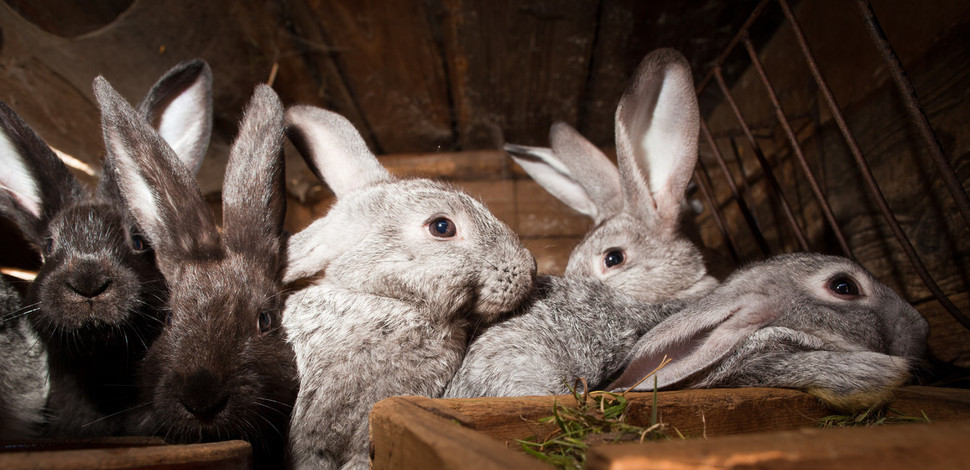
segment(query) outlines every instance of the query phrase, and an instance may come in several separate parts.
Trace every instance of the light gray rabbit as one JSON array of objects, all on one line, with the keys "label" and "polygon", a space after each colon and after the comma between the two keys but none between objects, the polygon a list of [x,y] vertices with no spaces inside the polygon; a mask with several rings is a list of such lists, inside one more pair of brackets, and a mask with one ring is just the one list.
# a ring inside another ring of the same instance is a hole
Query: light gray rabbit
[{"label": "light gray rabbit", "polygon": [[680,220],[686,203],[684,194],[696,164],[698,148],[699,111],[688,62],[679,52],[671,49],[658,49],[645,56],[617,107],[615,121],[618,170],[602,152],[566,123],[557,121],[550,130],[550,148],[530,147],[509,144],[504,147],[510,155],[534,180],[567,205],[593,219],[594,226],[572,252],[565,272],[567,276],[592,277],[643,301],[652,302],[695,296],[713,288],[718,282],[707,273],[700,251],[682,232]]},{"label": "light gray rabbit", "polygon": [[13,440],[39,437],[44,421],[44,410],[49,388],[47,377],[47,359],[44,346],[26,320],[25,315],[30,310],[22,307],[19,293],[0,275],[0,351],[3,355],[0,365],[0,440]]},{"label": "light gray rabbit", "polygon": [[585,379],[591,387],[603,386],[628,363],[630,350],[644,334],[667,317],[683,308],[689,302],[681,298],[658,304],[644,303],[594,279],[571,277],[540,276],[529,299],[508,317],[484,329],[470,344],[462,364],[442,396],[448,398],[467,398],[487,396],[514,396],[564,394],[579,379]]},{"label": "light gray rabbit", "polygon": [[485,330],[473,340],[461,367],[443,396],[454,397],[537,395],[565,393],[576,379],[585,378],[591,386],[602,385],[625,365],[629,350],[645,332],[685,304],[680,302],[655,305],[641,304],[698,296],[718,284],[706,271],[700,252],[681,232],[679,222],[685,189],[696,162],[699,114],[688,63],[678,52],[663,48],[646,56],[616,109],[616,127],[619,170],[599,150],[565,123],[556,123],[550,132],[551,149],[516,146],[505,147],[532,177],[568,205],[594,219],[595,226],[572,253],[564,278],[542,277],[531,301],[517,313]]},{"label": "light gray rabbit", "polygon": [[138,379],[148,405],[134,412],[134,430],[163,436],[170,441],[184,443],[242,438],[252,444],[257,466],[276,467],[282,466],[288,420],[297,387],[296,366],[282,328],[282,279],[285,256],[284,218],[285,202],[282,145],[284,137],[283,107],[277,95],[266,85],[258,85],[240,123],[240,129],[230,151],[222,193],[222,231],[218,229],[211,210],[190,172],[177,159],[173,151],[100,76],[95,82],[95,93],[102,110],[102,122],[106,146],[123,196],[149,240],[154,244],[159,268],[171,289],[165,328],[146,354]]},{"label": "light gray rabbit", "polygon": [[[0,214],[12,220],[41,256],[43,263],[28,292],[27,301],[34,308],[27,317],[43,341],[50,361],[49,436],[102,436],[123,433],[124,411],[133,406],[136,394],[134,379],[136,365],[161,329],[167,288],[156,266],[154,252],[124,204],[107,159],[94,194],[90,194],[38,135],[6,105],[0,102],[0,196]],[[197,60],[178,64],[157,81],[139,106],[139,118],[157,127],[165,140],[173,144],[181,161],[195,173],[209,143],[212,121],[211,71],[205,62]]]},{"label": "light gray rabbit", "polygon": [[292,138],[312,169],[331,187],[338,199],[327,214],[290,239],[286,280],[310,283],[288,297],[283,322],[296,355],[301,384],[291,423],[290,460],[296,468],[368,468],[368,414],[375,401],[395,395],[439,396],[461,362],[469,331],[517,307],[532,289],[536,261],[512,232],[476,200],[450,186],[424,179],[398,180],[387,173],[350,123],[339,115],[315,107],[296,106],[286,112]]},{"label": "light gray rabbit", "polygon": [[[894,388],[908,380],[913,366],[924,357],[929,324],[918,312],[895,292],[875,279],[859,265],[841,257],[800,253],[780,256],[742,268],[715,290],[664,321],[646,334],[634,348],[630,365],[610,388],[623,389],[631,386],[659,365],[665,355],[673,360],[657,373],[659,388],[688,388],[756,386],[795,388],[811,393],[837,409],[858,411],[886,402]],[[653,390],[653,378],[640,383],[636,390]]]}]

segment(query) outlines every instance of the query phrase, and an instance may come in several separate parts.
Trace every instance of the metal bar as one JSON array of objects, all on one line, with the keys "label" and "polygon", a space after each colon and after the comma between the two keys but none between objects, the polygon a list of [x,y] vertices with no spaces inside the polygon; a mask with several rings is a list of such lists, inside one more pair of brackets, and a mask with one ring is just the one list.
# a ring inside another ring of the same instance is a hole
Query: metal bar
[{"label": "metal bar", "polygon": [[857,0],[857,4],[864,21],[876,47],[882,56],[891,74],[913,123],[917,128],[931,157],[942,175],[943,180],[951,195],[966,224],[970,227],[970,199],[964,189],[954,169],[944,154],[941,143],[921,107],[913,85],[900,60],[894,51],[879,23],[868,0]]},{"label": "metal bar", "polygon": [[821,73],[817,63],[801,29],[786,0],[778,0],[783,12],[788,19],[808,65],[823,96],[832,111],[832,116],[838,126],[871,194],[898,242],[927,288],[954,319],[961,323],[965,328],[970,329],[970,319],[962,313],[942,291],[925,266],[895,217],[871,172],[852,133],[848,127],[841,110]]},{"label": "metal bar", "polygon": [[722,155],[716,144],[704,119],[700,119],[701,131],[712,150],[713,154],[721,169],[732,193],[739,206],[739,208],[753,235],[763,255],[767,257],[771,255],[771,251],[757,221],[753,216],[747,204],[739,192],[737,187]]},{"label": "metal bar", "polygon": [[809,247],[804,233],[796,220],[790,205],[771,169],[770,165],[756,141],[731,94],[723,78],[720,68],[714,68],[714,76],[716,81],[733,111],[752,148],[755,155],[763,170],[763,175],[780,202],[784,213],[796,236],[797,241],[802,251],[807,251]]},{"label": "metal bar", "polygon": [[824,216],[832,230],[843,252],[847,257],[854,258],[852,253],[829,205],[801,149],[797,138],[786,116],[772,84],[767,76],[762,64],[753,45],[747,37],[743,42],[750,58],[764,85],[774,108],[779,122],[784,130],[794,153],[820,206]]},{"label": "metal bar", "polygon": [[737,251],[731,239],[725,223],[722,217],[717,203],[715,199],[708,172],[702,161],[699,158],[695,170],[694,175],[704,197],[715,221],[724,239],[726,245],[735,264],[736,265],[740,264],[740,259]]},{"label": "metal bar", "polygon": [[[739,33],[729,42],[720,56],[715,60],[713,65],[714,69],[720,68],[733,50],[747,34],[754,21],[764,12],[770,0],[762,0],[755,8],[750,16],[742,26]],[[713,68],[699,83],[695,88],[696,93],[700,94],[706,87],[713,78]]]}]

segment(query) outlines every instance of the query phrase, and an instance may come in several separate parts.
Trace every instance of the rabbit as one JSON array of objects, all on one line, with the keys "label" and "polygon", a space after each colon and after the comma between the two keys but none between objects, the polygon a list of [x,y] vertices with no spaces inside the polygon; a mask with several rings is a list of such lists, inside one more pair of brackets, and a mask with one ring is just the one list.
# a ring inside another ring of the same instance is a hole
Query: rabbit
[{"label": "rabbit", "polygon": [[[662,322],[641,338],[632,352],[630,365],[609,389],[627,389],[660,364],[665,355],[672,361],[656,373],[658,388],[746,387],[751,386],[795,388],[811,393],[833,408],[846,411],[861,411],[887,402],[894,388],[908,380],[911,369],[924,358],[927,347],[928,323],[915,308],[857,264],[845,258],[811,253],[797,253],[775,257],[739,270],[716,289]],[[649,378],[633,390],[652,390],[655,382]]]},{"label": "rabbit", "polygon": [[20,295],[4,278],[0,277],[0,352],[3,356],[0,366],[0,440],[14,440],[39,437],[44,421],[44,408],[49,389],[47,379],[47,360],[45,348],[25,319],[26,309],[22,308]]},{"label": "rabbit", "polygon": [[[48,355],[50,382],[48,405],[50,420],[46,435],[62,437],[102,436],[123,433],[124,411],[134,404],[134,368],[161,329],[167,288],[156,266],[154,253],[125,207],[108,162],[103,163],[102,175],[94,194],[90,195],[48,146],[7,105],[0,103],[0,160],[5,171],[0,172],[0,214],[12,220],[42,257],[43,264],[26,297],[32,312],[27,317],[44,344]],[[212,117],[211,70],[202,60],[180,63],[158,80],[139,106],[141,119],[155,123],[193,172],[198,169],[210,138]]]},{"label": "rabbit", "polygon": [[718,281],[708,274],[700,250],[681,230],[682,207],[686,207],[685,192],[698,158],[699,110],[688,61],[674,49],[658,49],[645,56],[616,109],[615,121],[618,170],[601,151],[565,122],[553,123],[550,132],[550,149],[507,144],[504,149],[533,179],[568,206],[592,219],[593,227],[571,253],[565,275],[595,278],[642,301],[653,302],[697,296],[714,288]]},{"label": "rabbit", "polygon": [[472,340],[460,367],[441,396],[448,398],[462,398],[566,394],[578,379],[583,379],[591,386],[604,385],[628,363],[630,352],[640,338],[652,328],[687,305],[688,299],[672,299],[667,302],[654,304],[642,302],[596,279],[571,276],[562,277],[545,275],[537,277],[535,289],[527,300],[507,317],[487,327]]},{"label": "rabbit", "polygon": [[238,135],[231,148],[222,193],[223,229],[218,231],[214,217],[192,175],[160,137],[101,76],[95,80],[95,94],[102,111],[102,123],[107,153],[124,199],[155,249],[158,267],[170,286],[169,309],[164,330],[146,354],[138,381],[147,402],[129,421],[136,433],[159,435],[172,442],[186,443],[240,438],[252,443],[257,466],[276,467],[283,464],[287,425],[298,384],[293,354],[285,339],[281,323],[282,304],[281,289],[285,251],[284,217],[286,204],[283,183],[282,143],[284,136],[283,107],[274,91],[266,85],[258,85],[242,119]]},{"label": "rabbit", "polygon": [[439,396],[461,362],[469,331],[515,308],[531,291],[537,263],[515,234],[476,200],[451,186],[425,179],[396,179],[383,168],[351,123],[338,114],[310,106],[295,106],[286,111],[290,137],[313,171],[329,185],[338,198],[327,214],[290,239],[285,283],[303,282],[303,288],[289,295],[282,322],[296,354],[301,384],[291,423],[290,461],[295,468],[368,468],[368,413],[375,402],[394,395]]}]

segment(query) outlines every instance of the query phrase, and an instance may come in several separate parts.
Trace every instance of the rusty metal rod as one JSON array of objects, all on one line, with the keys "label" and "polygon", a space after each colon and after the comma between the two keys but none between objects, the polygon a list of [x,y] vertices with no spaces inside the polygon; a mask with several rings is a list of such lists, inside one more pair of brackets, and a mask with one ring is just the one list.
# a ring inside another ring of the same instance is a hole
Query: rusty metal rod
[{"label": "rusty metal rod", "polygon": [[801,251],[807,251],[809,247],[804,233],[795,218],[794,213],[779,183],[773,173],[770,165],[743,117],[723,78],[720,68],[714,68],[714,77],[732,110],[751,146],[756,158],[763,169],[763,175],[781,204],[783,212],[794,232]]},{"label": "rusty metal rod", "polygon": [[725,223],[720,213],[720,210],[715,199],[708,172],[702,161],[698,158],[697,167],[695,167],[694,178],[697,182],[705,199],[717,226],[723,237],[726,245],[735,264],[736,265],[740,264],[740,259],[737,251],[731,239]]},{"label": "rusty metal rod", "polygon": [[970,329],[970,318],[963,314],[942,291],[929,272],[904,232],[882,193],[869,168],[853,135],[850,130],[829,86],[822,76],[819,67],[796,18],[786,0],[778,0],[783,12],[790,22],[797,41],[822,95],[831,109],[833,118],[838,126],[872,196],[878,206],[891,230],[916,271],[928,289],[953,318],[962,324],[965,328]]},{"label": "rusty metal rod", "polygon": [[767,257],[771,255],[771,251],[757,221],[753,216],[747,204],[740,193],[737,187],[722,155],[716,144],[704,119],[700,119],[701,131],[712,150],[714,156],[722,171],[734,198],[738,204],[741,213],[748,225],[763,255]]},{"label": "rusty metal rod", "polygon": [[854,258],[843,234],[835,219],[833,212],[801,149],[797,138],[776,94],[773,86],[766,73],[754,47],[747,37],[743,42],[750,58],[765,87],[779,122],[785,132],[794,153],[820,206],[824,216],[832,230],[844,254],[850,258]]},{"label": "rusty metal rod", "polygon": [[725,62],[732,51],[748,33],[754,21],[758,19],[764,11],[771,0],[762,0],[755,8],[752,13],[742,26],[739,32],[727,45],[721,55],[717,57],[713,64],[713,68],[698,84],[695,88],[696,93],[699,94],[704,90],[713,78],[713,70],[721,67]]},{"label": "rusty metal rod", "polygon": [[943,180],[966,224],[970,227],[970,200],[959,179],[954,169],[945,155],[940,142],[933,128],[921,107],[913,85],[894,50],[889,42],[876,17],[868,0],[856,0],[864,21],[876,47],[886,63],[911,119],[918,130],[932,159],[941,173]]}]

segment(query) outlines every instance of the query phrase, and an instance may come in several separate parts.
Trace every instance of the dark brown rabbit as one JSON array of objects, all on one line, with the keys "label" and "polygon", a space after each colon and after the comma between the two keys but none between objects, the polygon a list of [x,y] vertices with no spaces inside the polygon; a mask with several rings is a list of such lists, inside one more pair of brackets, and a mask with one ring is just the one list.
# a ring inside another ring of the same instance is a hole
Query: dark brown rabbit
[{"label": "dark brown rabbit", "polygon": [[[42,257],[44,262],[27,296],[28,320],[46,346],[50,359],[49,436],[93,436],[123,433],[124,412],[135,405],[134,369],[161,328],[167,288],[155,264],[154,253],[126,208],[107,162],[102,169],[102,176],[93,196],[77,181],[49,147],[9,108],[0,102],[0,192],[0,213],[14,222]],[[181,63],[161,78],[142,101],[138,118],[145,122],[152,121],[176,148],[180,158],[195,172],[207,147],[211,128],[211,71],[203,61]]]},{"label": "dark brown rabbit", "polygon": [[102,110],[106,146],[125,199],[155,249],[159,268],[170,285],[170,310],[166,327],[147,355],[140,381],[151,404],[135,418],[134,428],[179,443],[243,438],[253,445],[258,464],[281,465],[288,421],[297,388],[296,364],[281,327],[282,300],[280,296],[285,244],[282,225],[285,212],[282,151],[283,111],[279,99],[268,86],[258,86],[244,116],[230,154],[223,190],[223,228],[220,232],[196,182],[165,143],[103,79],[98,78],[94,87]]}]

